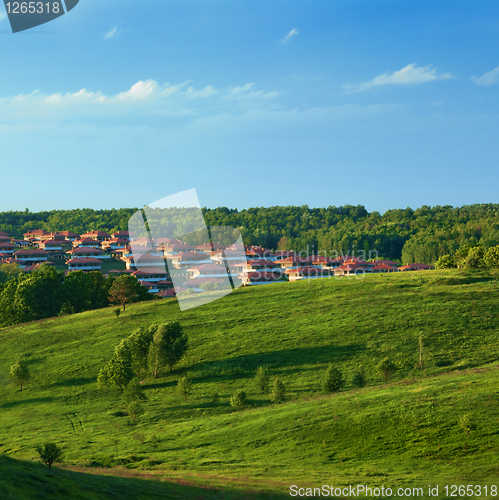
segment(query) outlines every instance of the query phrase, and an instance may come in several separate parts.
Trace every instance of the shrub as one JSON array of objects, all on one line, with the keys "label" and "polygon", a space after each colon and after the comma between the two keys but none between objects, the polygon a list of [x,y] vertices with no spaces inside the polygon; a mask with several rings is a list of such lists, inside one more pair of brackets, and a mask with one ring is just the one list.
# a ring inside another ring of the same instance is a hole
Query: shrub
[{"label": "shrub", "polygon": [[243,390],[239,390],[231,397],[230,402],[231,406],[236,407],[234,408],[242,409],[245,407],[247,400],[247,395]]},{"label": "shrub", "polygon": [[388,379],[392,377],[393,375],[397,370],[397,368],[395,364],[387,357],[385,357],[377,366],[377,368],[378,372],[382,375],[385,380],[385,384],[388,380]]},{"label": "shrub", "polygon": [[134,424],[138,422],[138,417],[143,414],[143,409],[142,405],[138,402],[136,401],[132,401],[132,402],[128,404],[127,408],[128,416],[129,414],[131,420]]},{"label": "shrub", "polygon": [[212,403],[215,404],[219,402],[220,401],[220,397],[218,393],[216,392],[214,393],[213,394],[211,400]]},{"label": "shrub", "polygon": [[468,415],[464,415],[459,418],[458,423],[459,427],[465,432],[468,437],[473,427],[470,419]]},{"label": "shrub", "polygon": [[113,312],[118,319],[121,313],[121,309],[119,308],[117,308],[113,310]]},{"label": "shrub", "polygon": [[49,442],[41,446],[37,446],[36,449],[42,461],[47,465],[50,471],[53,463],[58,463],[62,461],[63,455],[62,449],[54,442]]},{"label": "shrub", "polygon": [[144,392],[138,380],[134,378],[128,384],[122,394],[122,398],[125,404],[129,404],[134,401],[146,401],[147,397]]},{"label": "shrub", "polygon": [[284,382],[277,376],[274,380],[271,397],[271,401],[276,404],[279,404],[284,401],[286,392],[286,390]]},{"label": "shrub", "polygon": [[325,374],[323,379],[322,384],[324,391],[328,393],[333,392],[337,392],[340,390],[344,383],[343,377],[341,371],[330,364]]},{"label": "shrub", "polygon": [[263,394],[267,394],[269,391],[270,382],[270,378],[266,367],[261,366],[257,369],[256,374],[254,381],[259,390]]},{"label": "shrub", "polygon": [[366,380],[367,382],[366,376],[364,370],[362,366],[358,366],[360,367],[354,372],[352,379],[352,384],[357,387],[362,388],[366,385]]},{"label": "shrub", "polygon": [[177,387],[177,393],[180,395],[185,397],[185,400],[192,392],[192,382],[188,377],[184,376],[178,380]]}]

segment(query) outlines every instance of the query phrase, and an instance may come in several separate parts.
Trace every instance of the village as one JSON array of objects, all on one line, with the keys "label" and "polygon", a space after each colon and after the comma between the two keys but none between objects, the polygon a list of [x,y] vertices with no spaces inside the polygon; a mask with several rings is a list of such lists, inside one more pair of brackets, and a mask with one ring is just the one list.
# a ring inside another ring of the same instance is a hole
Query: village
[{"label": "village", "polygon": [[162,297],[174,297],[176,293],[195,292],[227,286],[227,276],[235,283],[245,286],[320,278],[363,275],[367,273],[388,273],[434,269],[430,265],[414,263],[401,266],[390,260],[378,260],[367,261],[357,257],[342,256],[335,258],[318,255],[310,255],[288,250],[273,251],[262,247],[237,244],[226,246],[210,242],[195,246],[191,246],[178,239],[161,238],[151,241],[144,238],[131,239],[128,231],[120,231],[110,234],[103,231],[92,231],[79,235],[69,231],[51,232],[38,229],[26,232],[21,241],[4,232],[0,232],[0,264],[16,264],[26,273],[30,273],[43,264],[57,267],[67,273],[74,271],[99,271],[107,275],[131,274],[152,293]]}]

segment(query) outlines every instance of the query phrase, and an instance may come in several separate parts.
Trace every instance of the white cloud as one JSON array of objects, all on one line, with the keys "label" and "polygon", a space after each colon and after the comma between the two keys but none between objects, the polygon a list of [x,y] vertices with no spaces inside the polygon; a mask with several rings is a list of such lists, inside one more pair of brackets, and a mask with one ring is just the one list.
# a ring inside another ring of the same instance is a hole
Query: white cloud
[{"label": "white cloud", "polygon": [[286,36],[281,39],[281,43],[284,44],[285,44],[293,37],[299,34],[299,31],[296,29],[294,28],[290,30]]},{"label": "white cloud", "polygon": [[107,40],[108,40],[114,37],[117,33],[118,26],[116,25],[114,28],[104,34],[104,39]]},{"label": "white cloud", "polygon": [[7,14],[3,12],[0,12],[0,22],[4,20],[6,17],[7,19]]},{"label": "white cloud", "polygon": [[134,100],[140,99],[144,99],[148,97],[155,92],[158,88],[158,83],[153,80],[148,80],[144,81],[140,81],[133,85],[128,91],[118,94],[117,98],[121,100],[133,99]]},{"label": "white cloud", "polygon": [[472,77],[472,81],[474,81],[477,85],[486,86],[494,85],[499,83],[499,66],[494,69],[486,73],[480,77]]},{"label": "white cloud", "polygon": [[453,78],[450,73],[438,75],[436,69],[432,69],[431,66],[418,67],[416,63],[412,63],[398,71],[391,73],[388,72],[378,76],[369,81],[355,85],[346,84],[342,87],[347,91],[356,92],[370,89],[377,86],[390,85],[420,84],[436,80],[447,79]]},{"label": "white cloud", "polygon": [[233,113],[237,114],[269,108],[269,101],[279,94],[275,91],[268,92],[254,90],[254,83],[217,89],[210,85],[198,89],[189,81],[177,84],[167,83],[163,85],[152,79],[138,81],[127,90],[110,96],[101,91],[93,91],[84,88],[75,92],[56,92],[48,94],[35,89],[32,93],[0,98],[0,123],[12,123],[30,121],[73,121],[85,118],[92,120],[141,115],[150,117],[159,116],[211,116],[221,113]]}]

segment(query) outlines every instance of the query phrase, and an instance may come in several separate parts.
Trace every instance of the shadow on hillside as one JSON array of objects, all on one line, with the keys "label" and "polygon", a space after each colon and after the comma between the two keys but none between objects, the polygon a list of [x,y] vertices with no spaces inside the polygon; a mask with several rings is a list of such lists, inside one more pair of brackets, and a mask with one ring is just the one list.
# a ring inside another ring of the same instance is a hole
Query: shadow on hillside
[{"label": "shadow on hillside", "polygon": [[46,403],[51,402],[57,399],[58,398],[50,397],[40,397],[42,398],[37,398],[25,399],[14,401],[7,402],[0,405],[0,408],[12,408],[25,404],[42,403]]},{"label": "shadow on hillside", "polygon": [[301,371],[299,366],[307,364],[324,363],[333,363],[353,357],[366,348],[362,343],[341,346],[333,345],[297,348],[263,353],[255,353],[236,357],[221,361],[202,363],[186,368],[182,371],[194,371],[197,377],[202,378],[215,377],[220,380],[233,378],[239,376],[253,376],[256,369],[261,366],[267,366],[272,370],[290,367],[297,368],[288,370],[285,372]]},{"label": "shadow on hillside", "polygon": [[60,386],[68,387],[79,386],[88,384],[96,382],[96,378],[94,377],[83,377],[79,378],[76,378],[63,380],[59,382],[52,383],[47,387],[62,387]]},{"label": "shadow on hillside", "polygon": [[[148,471],[111,469],[95,470],[90,473],[55,468],[51,471],[41,464],[17,460],[4,456],[0,456],[0,468],[2,472],[2,498],[13,498],[20,500],[38,498],[69,498],[73,500],[100,499],[129,499],[142,498],[163,500],[175,498],[215,500],[219,499],[234,500],[255,500],[259,499],[266,500],[288,498],[286,494],[249,491],[250,487],[239,490],[232,485],[234,481],[230,478],[225,479],[230,488],[216,488],[209,486],[198,486],[185,479],[179,478],[164,482],[165,478]],[[202,482],[202,476],[197,478]],[[250,489],[255,490],[255,484]]]}]

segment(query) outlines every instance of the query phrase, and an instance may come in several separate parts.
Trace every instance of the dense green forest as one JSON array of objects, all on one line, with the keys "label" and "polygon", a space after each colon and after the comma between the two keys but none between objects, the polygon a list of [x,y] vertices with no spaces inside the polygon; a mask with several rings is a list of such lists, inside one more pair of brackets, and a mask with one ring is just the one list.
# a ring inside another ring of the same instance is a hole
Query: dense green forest
[{"label": "dense green forest", "polygon": [[[376,250],[379,257],[410,263],[414,262],[433,263],[441,256],[454,253],[462,244],[477,245],[486,249],[499,243],[499,204],[477,204],[460,207],[444,206],[423,206],[415,210],[410,208],[389,210],[383,214],[367,211],[363,205],[320,208],[311,208],[307,206],[261,207],[239,210],[222,207],[203,210],[207,226],[230,226],[240,229],[245,245],[259,245],[272,249],[287,249],[299,251],[338,253],[344,254],[353,252],[358,255],[360,251]],[[28,211],[0,213],[0,230],[20,238],[28,229],[42,229],[50,231],[65,230],[81,233],[91,230],[127,230],[129,217],[138,209],[99,210],[85,209],[32,213]]]}]

